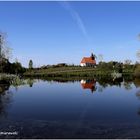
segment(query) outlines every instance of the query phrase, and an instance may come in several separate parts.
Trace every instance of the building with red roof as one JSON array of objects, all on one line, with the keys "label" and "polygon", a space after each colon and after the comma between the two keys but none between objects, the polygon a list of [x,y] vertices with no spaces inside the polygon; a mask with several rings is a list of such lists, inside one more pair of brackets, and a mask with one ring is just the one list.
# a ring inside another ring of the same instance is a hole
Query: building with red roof
[{"label": "building with red roof", "polygon": [[82,66],[95,66],[96,64],[95,55],[93,55],[93,52],[90,57],[83,57],[80,64]]}]

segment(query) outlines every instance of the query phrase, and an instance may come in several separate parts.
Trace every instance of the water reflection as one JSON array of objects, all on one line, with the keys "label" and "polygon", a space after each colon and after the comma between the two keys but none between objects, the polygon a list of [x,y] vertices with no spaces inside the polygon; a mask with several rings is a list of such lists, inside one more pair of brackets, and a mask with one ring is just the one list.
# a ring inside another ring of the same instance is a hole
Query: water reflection
[{"label": "water reflection", "polygon": [[30,86],[28,87],[33,87],[33,83],[35,83],[35,80],[30,78],[28,79],[27,80],[27,84]]},{"label": "water reflection", "polygon": [[[101,78],[100,80],[100,78],[96,80],[94,79],[87,79],[89,80],[85,79],[87,80],[82,79],[80,82],[83,89],[90,89],[92,93],[97,90],[99,91],[97,92],[103,92],[103,90],[109,86],[114,86],[114,85],[119,87],[123,86],[123,88],[125,88],[127,90],[131,90],[132,88],[132,83],[134,82],[130,81],[124,81],[124,79],[122,78],[114,78],[116,79],[110,78]],[[96,86],[96,83],[98,83],[98,86]]]},{"label": "water reflection", "polygon": [[11,82],[11,85],[15,87],[16,91],[17,91],[20,86],[29,85],[29,87],[33,87],[33,84],[39,81],[39,79],[28,78],[24,79],[19,78],[15,79]]},{"label": "water reflection", "polygon": [[[140,125],[140,117],[136,114],[140,114],[140,109],[137,108],[140,102],[138,99],[140,99],[140,79],[129,79],[119,78],[115,79],[107,78],[92,78],[88,79],[84,78],[75,80],[69,79],[42,79],[44,80],[36,79],[20,79],[13,82],[11,88],[9,83],[2,81],[0,85],[0,117],[8,117],[8,119],[15,120],[25,121],[21,126],[25,124],[25,128],[29,128],[33,126],[26,123],[26,120],[31,122],[36,121],[41,122],[42,119],[48,123],[44,126],[44,122],[38,124],[34,123],[34,127],[37,133],[41,130],[47,133],[39,133],[42,134],[50,134],[51,131],[55,137],[57,131],[62,127],[56,127],[56,123],[60,121],[65,122],[70,122],[72,129],[75,129],[73,133],[77,133],[77,131],[82,130],[80,135],[83,134],[86,127],[90,129],[87,133],[87,135],[89,131],[93,132],[97,131],[101,134],[100,128],[95,128],[94,122],[98,127],[100,121],[104,130],[105,123],[108,124],[112,121],[115,124],[112,126],[116,127],[117,122],[121,122],[119,128],[127,128],[122,126],[122,122],[130,123],[131,121],[133,125],[136,119]],[[70,131],[69,126],[65,126],[61,131]],[[88,93],[95,93],[96,90],[96,95],[92,97],[92,94],[84,94],[85,90]],[[53,127],[49,127],[48,124],[54,121]],[[29,129],[29,133],[33,133],[34,129]],[[15,86],[19,88],[17,92],[14,88]],[[109,126],[110,132],[112,132],[112,127]],[[27,133],[27,131],[24,131],[23,134]],[[104,94],[97,94],[101,92]],[[132,94],[126,94],[130,92]],[[14,126],[17,123],[13,123]],[[74,121],[72,123],[69,121]],[[8,108],[10,105],[10,109]],[[92,134],[90,134],[92,138]],[[12,91],[13,93],[9,92]]]},{"label": "water reflection", "polygon": [[115,85],[120,87],[122,82],[123,82],[123,78],[122,77],[120,78],[116,78],[114,79],[110,77],[105,77],[103,78],[98,78],[97,80],[100,85],[105,88],[110,85],[111,86]]},{"label": "water reflection", "polygon": [[43,80],[48,82],[52,82],[65,83],[73,83],[79,81],[81,80],[76,79],[78,80],[72,79],[62,79],[64,78],[61,79],[57,78],[59,79],[55,78],[53,79],[43,79]]},{"label": "water reflection", "polygon": [[10,86],[10,83],[3,81],[1,81],[0,86],[0,94],[4,94],[6,90],[8,90]]},{"label": "water reflection", "polygon": [[[123,82],[123,86],[128,90],[132,89],[132,82],[127,82],[123,81],[123,78],[115,78],[117,79],[110,78],[104,77],[106,78],[95,78],[98,80],[92,79],[87,79],[89,80],[85,79],[87,80],[82,79],[81,81],[81,85],[83,89],[90,89],[92,93],[97,90],[99,91],[97,92],[103,92],[103,90],[109,86],[113,86],[114,85],[120,87],[121,87],[121,86]],[[98,86],[96,86],[96,83],[98,83]]]},{"label": "water reflection", "polygon": [[12,97],[12,93],[9,91],[10,83],[6,81],[1,80],[0,83],[0,118],[4,118],[7,117],[7,109],[11,102]]},{"label": "water reflection", "polygon": [[83,89],[90,89],[92,93],[95,91],[96,91],[96,82],[93,78],[93,80],[83,80],[82,78],[81,83],[81,85]]},{"label": "water reflection", "polygon": [[[58,79],[60,78],[48,79],[35,79],[31,78],[21,79],[16,79],[15,82],[14,80],[12,84],[17,90],[19,86],[24,85],[29,85],[29,87],[33,87],[34,83],[39,82],[37,81],[41,81],[40,80],[45,82],[46,80],[49,83],[55,83],[53,82],[62,83],[71,83],[80,82],[81,85],[84,90],[86,89],[90,89],[92,93],[97,90],[100,92],[104,91],[102,90],[109,86],[116,86],[120,87],[122,86],[127,90],[131,90],[133,84],[137,87],[139,87],[140,85],[140,80],[138,79],[130,79],[126,78],[128,79],[122,77],[120,78],[116,78],[114,79],[110,77],[95,77],[97,78],[84,79],[74,78],[76,79],[69,78],[71,79],[63,78]],[[98,82],[98,88],[96,85]]]},{"label": "water reflection", "polygon": [[140,87],[140,79],[136,78],[135,78],[133,82],[137,89],[138,88]]},{"label": "water reflection", "polygon": [[139,89],[136,93],[136,95],[138,98],[139,100],[140,98],[140,91]]},{"label": "water reflection", "polygon": [[[140,89],[138,89],[138,91],[136,92],[136,96],[140,101]],[[140,108],[139,106],[137,114],[140,115]]]},{"label": "water reflection", "polygon": [[124,81],[123,84],[124,88],[127,90],[131,90],[132,88],[132,82],[128,82]]}]

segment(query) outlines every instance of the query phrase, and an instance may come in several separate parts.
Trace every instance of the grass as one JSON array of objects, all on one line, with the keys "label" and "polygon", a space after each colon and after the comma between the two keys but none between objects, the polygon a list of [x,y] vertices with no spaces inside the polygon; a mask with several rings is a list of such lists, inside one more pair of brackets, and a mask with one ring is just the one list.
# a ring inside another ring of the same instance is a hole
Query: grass
[{"label": "grass", "polygon": [[24,73],[24,76],[32,76],[30,77],[34,76],[39,77],[37,76],[48,77],[88,77],[92,76],[107,75],[111,75],[112,71],[104,71],[103,69],[103,71],[96,69],[98,68],[88,67],[55,67],[57,68],[52,68],[44,69],[34,70],[28,71]]},{"label": "grass", "polygon": [[4,80],[9,81],[10,81],[17,77],[16,75],[10,74],[0,73],[0,81]]},{"label": "grass", "polygon": [[[84,78],[89,77],[107,77],[105,76],[111,77],[113,72],[115,71],[113,70],[111,70],[107,68],[101,69],[101,68],[85,67],[75,66],[71,67],[67,66],[68,67],[64,66],[66,67],[58,67],[43,69],[34,69],[29,71],[29,70],[24,73],[23,75],[26,77],[44,77],[49,78],[54,77],[52,78],[58,77],[62,77],[66,78],[73,77],[86,77]],[[123,76],[133,76],[134,73],[132,69],[124,69],[122,73]]]}]

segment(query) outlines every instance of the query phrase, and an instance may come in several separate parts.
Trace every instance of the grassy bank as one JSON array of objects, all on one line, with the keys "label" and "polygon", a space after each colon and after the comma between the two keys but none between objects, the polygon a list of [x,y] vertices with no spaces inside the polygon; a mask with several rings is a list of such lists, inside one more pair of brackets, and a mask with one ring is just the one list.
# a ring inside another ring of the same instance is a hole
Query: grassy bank
[{"label": "grassy bank", "polygon": [[[23,75],[25,76],[32,77],[68,77],[66,78],[71,77],[98,77],[96,76],[102,77],[107,76],[111,76],[111,75],[114,71],[115,70],[107,69],[102,69],[90,67],[57,67],[55,68],[40,69],[38,70],[39,69],[34,69],[26,71]],[[133,71],[132,70],[130,71],[131,70],[127,71],[125,70],[121,73],[124,75],[133,75]]]},{"label": "grassy bank", "polygon": [[51,68],[45,69],[35,70],[31,70],[24,73],[24,76],[35,76],[50,77],[85,77],[89,76],[102,75],[110,75],[112,71],[99,71],[98,69],[85,67],[84,68],[78,67],[61,67],[59,68]]},{"label": "grassy bank", "polygon": [[0,81],[6,80],[4,81],[10,81],[17,77],[16,75],[10,74],[0,73]]}]

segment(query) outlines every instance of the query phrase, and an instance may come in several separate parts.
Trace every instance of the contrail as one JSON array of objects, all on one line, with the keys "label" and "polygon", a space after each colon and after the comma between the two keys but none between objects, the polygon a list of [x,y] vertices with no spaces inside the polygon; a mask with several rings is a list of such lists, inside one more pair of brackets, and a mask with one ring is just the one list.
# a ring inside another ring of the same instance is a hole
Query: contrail
[{"label": "contrail", "polygon": [[87,31],[83,22],[80,16],[77,11],[74,10],[68,2],[64,1],[63,2],[59,2],[70,14],[73,19],[74,20],[81,31],[83,35],[84,35],[88,42],[89,42],[89,37],[87,33]]}]

